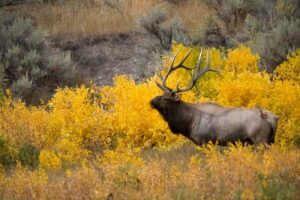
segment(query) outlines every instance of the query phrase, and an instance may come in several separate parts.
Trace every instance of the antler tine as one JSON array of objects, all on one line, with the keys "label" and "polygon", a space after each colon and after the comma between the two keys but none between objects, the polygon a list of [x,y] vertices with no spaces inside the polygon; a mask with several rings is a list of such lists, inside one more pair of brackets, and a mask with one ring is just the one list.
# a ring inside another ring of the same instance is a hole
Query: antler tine
[{"label": "antler tine", "polygon": [[169,92],[169,90],[168,89],[164,87],[156,81],[156,85],[162,90],[165,92]]},{"label": "antler tine", "polygon": [[169,88],[166,84],[167,79],[172,72],[180,68],[183,68],[189,70],[193,70],[189,68],[183,65],[183,64],[189,56],[190,55],[192,50],[189,51],[184,58],[179,64],[174,67],[174,64],[177,56],[180,50],[180,48],[175,54],[171,63],[171,65],[167,72],[167,73],[163,79],[161,79],[162,81],[162,85],[157,82],[156,83],[159,87],[160,88],[164,91],[166,92],[168,91],[172,93],[174,93],[171,88]]},{"label": "antler tine", "polygon": [[174,66],[173,68],[175,61],[175,60],[180,50],[180,47],[177,52],[176,52],[174,56],[170,67],[167,72],[167,73],[163,79],[162,80],[162,87],[163,87],[167,90],[163,90],[166,92],[167,91],[172,92],[172,89],[170,88],[166,85],[166,81],[168,77],[171,73],[173,70],[174,72]]},{"label": "antler tine", "polygon": [[177,52],[175,54],[172,60],[171,66],[169,70],[173,68],[175,60],[181,48],[179,48]]},{"label": "antler tine", "polygon": [[219,71],[214,69],[211,69],[210,66],[209,49],[207,51],[207,61],[205,69],[201,70],[200,71],[200,67],[202,56],[202,47],[199,56],[198,62],[196,68],[197,72],[195,74],[192,78],[192,83],[189,87],[182,89],[179,88],[178,83],[177,85],[177,89],[174,93],[185,92],[193,88],[195,85],[197,81],[200,77],[201,75],[205,74],[205,73],[210,71],[219,73]]},{"label": "antler tine", "polygon": [[179,48],[178,50],[175,54],[172,60],[171,65],[167,72],[166,76],[163,78],[161,74],[159,76],[161,80],[162,84],[162,85],[160,84],[156,81],[157,86],[165,92],[170,92],[173,90],[171,89],[170,88],[166,86],[166,81],[170,73],[172,72],[175,60],[180,50]]},{"label": "antler tine", "polygon": [[209,68],[210,66],[210,58],[209,49],[208,47],[207,54],[207,59],[206,68]]},{"label": "antler tine", "polygon": [[200,72],[200,67],[202,56],[202,47],[199,54],[199,56],[198,61],[196,67],[191,69],[196,69],[197,71],[193,77],[192,79],[192,83],[189,87],[182,89],[179,88],[179,84],[177,84],[176,89],[174,92],[174,93],[178,93],[187,91],[193,88],[195,84],[197,79],[196,77],[198,73],[199,70]]},{"label": "antler tine", "polygon": [[200,66],[202,57],[202,48],[201,48],[198,60],[197,67],[196,68],[198,72],[200,70]]},{"label": "antler tine", "polygon": [[174,67],[172,68],[175,70],[179,68],[183,68],[187,70],[192,70],[195,68],[189,68],[184,65],[183,64],[189,56],[191,54],[192,50],[191,48],[188,53],[186,55],[181,62]]},{"label": "antler tine", "polygon": [[195,76],[196,81],[201,75],[202,75],[210,71],[213,72],[219,73],[219,71],[215,69],[210,68],[210,63],[209,48],[207,51],[207,60],[206,67],[202,70],[198,71],[197,76]]},{"label": "antler tine", "polygon": [[[162,85],[156,81],[156,85],[162,90],[165,92],[168,92],[169,90],[169,88],[166,88]],[[158,76],[163,83],[163,81],[164,79],[161,73],[158,73]]]}]

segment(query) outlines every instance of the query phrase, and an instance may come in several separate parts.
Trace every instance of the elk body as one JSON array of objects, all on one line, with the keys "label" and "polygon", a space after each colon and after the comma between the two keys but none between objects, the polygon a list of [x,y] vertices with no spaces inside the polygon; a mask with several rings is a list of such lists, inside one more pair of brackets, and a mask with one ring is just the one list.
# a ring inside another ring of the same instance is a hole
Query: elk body
[{"label": "elk body", "polygon": [[[216,142],[220,145],[225,145],[239,141],[243,143],[252,144],[269,144],[274,143],[275,136],[277,127],[278,117],[271,112],[261,108],[254,108],[250,109],[244,108],[228,108],[212,103],[208,103],[192,104],[184,102],[180,99],[179,93],[187,91],[193,88],[198,78],[208,72],[219,72],[209,67],[209,55],[207,52],[207,60],[206,67],[202,70],[200,70],[200,66],[202,55],[202,50],[201,50],[197,65],[195,68],[191,69],[183,65],[184,62],[188,57],[191,51],[184,58],[178,65],[174,66],[174,62],[177,54],[175,55],[171,65],[166,75],[162,80],[162,84],[156,83],[164,92],[163,96],[158,96],[151,100],[150,105],[159,112],[168,124],[171,131],[176,134],[181,134],[194,142],[195,144],[200,145],[208,143],[209,141]],[[188,88],[180,89],[177,83],[177,88],[173,90],[166,86],[166,81],[169,75],[174,71],[180,68],[188,70],[196,69],[196,72],[192,79],[192,83]]]}]

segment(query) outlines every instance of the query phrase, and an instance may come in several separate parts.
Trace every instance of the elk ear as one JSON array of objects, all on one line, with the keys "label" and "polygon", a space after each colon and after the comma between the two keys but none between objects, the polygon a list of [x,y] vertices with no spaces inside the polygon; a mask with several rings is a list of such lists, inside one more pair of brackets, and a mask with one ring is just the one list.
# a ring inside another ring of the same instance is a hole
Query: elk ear
[{"label": "elk ear", "polygon": [[181,97],[181,94],[177,94],[177,96],[176,94],[174,98],[175,100],[176,101],[180,101]]}]

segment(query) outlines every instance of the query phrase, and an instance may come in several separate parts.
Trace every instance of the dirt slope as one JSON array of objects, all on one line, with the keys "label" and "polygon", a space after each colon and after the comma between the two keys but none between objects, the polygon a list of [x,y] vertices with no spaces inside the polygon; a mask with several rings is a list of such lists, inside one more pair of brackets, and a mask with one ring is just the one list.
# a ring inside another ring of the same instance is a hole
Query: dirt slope
[{"label": "dirt slope", "polygon": [[127,34],[109,35],[92,38],[87,38],[76,40],[63,40],[55,39],[53,40],[54,46],[62,49],[71,51],[72,58],[77,68],[87,80],[93,80],[98,85],[108,85],[112,84],[113,77],[117,75],[124,74],[131,76],[134,80],[139,81],[153,74],[156,68],[160,66],[160,59],[156,57],[158,50],[149,50],[145,47],[149,41],[146,35],[139,33],[131,33]]}]

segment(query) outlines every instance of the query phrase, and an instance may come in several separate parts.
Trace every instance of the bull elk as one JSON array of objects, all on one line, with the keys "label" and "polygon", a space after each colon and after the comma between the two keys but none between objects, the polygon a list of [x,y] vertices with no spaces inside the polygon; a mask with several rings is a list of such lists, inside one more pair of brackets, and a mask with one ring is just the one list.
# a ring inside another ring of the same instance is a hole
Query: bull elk
[{"label": "bull elk", "polygon": [[[199,78],[208,72],[218,72],[217,70],[210,68],[209,52],[207,50],[207,60],[205,69],[200,69],[200,65],[202,57],[202,48],[195,68],[189,68],[184,65],[185,60],[189,57],[191,50],[178,65],[174,66],[174,63],[178,52],[176,53],[168,70],[164,78],[161,78],[161,84],[156,82],[157,86],[165,93],[161,96],[158,96],[151,100],[150,104],[152,108],[157,110],[168,124],[171,131],[175,134],[181,134],[194,142],[195,144],[200,145],[205,144],[211,141],[220,145],[228,145],[228,143],[234,143],[238,141],[248,144],[270,144],[274,143],[278,120],[279,118],[270,111],[260,108],[228,108],[211,102],[195,104],[187,103],[181,100],[179,93],[185,92],[191,90],[195,85]],[[176,89],[169,88],[166,84],[167,79],[171,73],[180,68],[187,70],[197,70],[192,77],[190,86],[181,89],[177,83]]]}]

